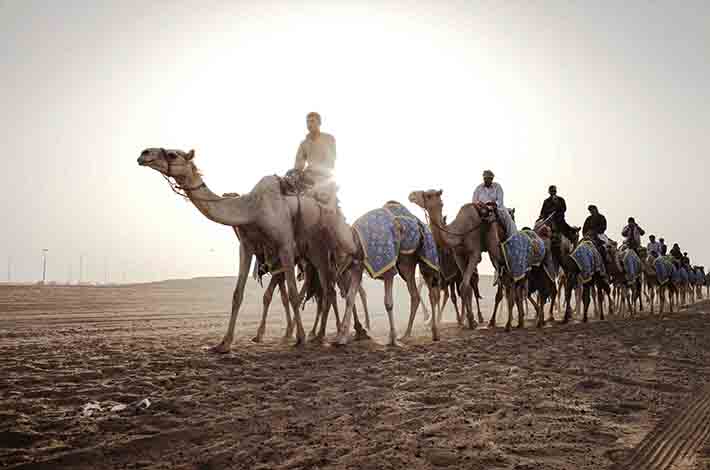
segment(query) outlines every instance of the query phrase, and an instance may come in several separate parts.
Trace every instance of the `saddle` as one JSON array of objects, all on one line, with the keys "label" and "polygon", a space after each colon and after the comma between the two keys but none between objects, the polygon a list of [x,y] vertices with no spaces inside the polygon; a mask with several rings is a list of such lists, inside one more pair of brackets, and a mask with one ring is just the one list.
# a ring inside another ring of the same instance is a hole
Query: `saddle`
[{"label": "saddle", "polygon": [[291,169],[282,177],[278,177],[280,186],[281,194],[285,196],[293,196],[304,195],[312,197],[321,205],[326,208],[339,206],[336,194],[337,190],[337,185],[333,182],[327,182],[313,171],[303,170]]}]

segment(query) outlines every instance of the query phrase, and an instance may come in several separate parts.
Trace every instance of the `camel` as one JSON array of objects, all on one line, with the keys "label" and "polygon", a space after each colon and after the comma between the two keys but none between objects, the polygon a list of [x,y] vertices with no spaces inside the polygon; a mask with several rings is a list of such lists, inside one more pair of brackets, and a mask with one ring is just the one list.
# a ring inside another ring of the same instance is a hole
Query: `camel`
[{"label": "camel", "polygon": [[[383,208],[372,210],[360,217],[353,225],[352,242],[357,248],[346,269],[349,280],[346,299],[346,308],[339,332],[336,338],[336,345],[347,345],[349,337],[350,319],[354,309],[355,295],[362,283],[362,277],[366,268],[371,277],[384,280],[384,302],[390,326],[389,345],[394,346],[398,343],[393,314],[394,303],[392,294],[394,278],[398,273],[405,280],[410,296],[410,317],[403,339],[411,336],[414,320],[420,301],[415,278],[416,267],[418,266],[429,290],[429,297],[432,314],[431,328],[433,341],[439,341],[438,320],[439,290],[438,283],[439,279],[438,266],[434,267],[424,261],[418,253],[425,241],[425,236],[421,231],[423,225],[403,206],[395,201],[389,201]],[[372,227],[378,231],[375,241],[378,245],[387,247],[385,252],[394,258],[378,271],[372,264],[373,260],[368,254],[366,247],[367,242],[361,232],[367,227]],[[416,239],[403,238],[412,233]],[[388,232],[385,227],[392,229],[396,233]],[[414,245],[405,247],[405,241]],[[432,241],[431,249],[436,253]],[[409,232],[407,227],[414,230]]]},{"label": "camel", "polygon": [[567,285],[565,286],[566,306],[563,323],[567,323],[571,318],[572,310],[570,304],[572,290],[581,286],[581,298],[577,296],[577,311],[579,312],[580,299],[583,303],[583,322],[588,322],[588,310],[590,302],[592,287],[596,287],[600,295],[599,304],[599,318],[604,321],[603,295],[605,294],[609,300],[610,313],[613,313],[613,304],[611,300],[611,290],[604,274],[604,263],[598,251],[591,241],[587,239],[582,239],[571,252],[569,244],[563,242],[561,263],[567,277]]},{"label": "camel", "polygon": [[[437,247],[439,251],[440,267],[440,288],[443,295],[439,311],[440,313],[438,320],[440,324],[443,320],[443,313],[449,299],[451,299],[459,326],[464,326],[463,306],[459,309],[457,296],[460,295],[460,287],[462,279],[462,275],[456,263],[452,250],[448,248]],[[471,284],[479,318],[482,319],[480,304],[479,278],[477,271],[472,277]],[[424,284],[424,279],[421,279],[418,287],[421,297],[421,291]],[[429,314],[423,303],[426,321],[429,322]]]},{"label": "camel", "polygon": [[[194,162],[195,152],[160,148],[148,148],[142,152],[138,159],[138,164],[152,169],[162,174],[169,182],[171,177],[177,184],[171,184],[173,191],[183,190],[186,198],[206,217],[216,223],[238,228],[241,239],[238,278],[233,297],[231,314],[226,334],[219,344],[210,349],[214,352],[225,353],[231,349],[236,324],[252,259],[256,252],[270,251],[285,270],[287,288],[296,326],[296,346],[303,346],[306,338],[300,314],[299,297],[294,269],[300,246],[306,245],[302,250],[308,260],[317,268],[324,285],[328,290],[325,313],[326,317],[330,306],[335,300],[334,281],[328,258],[328,251],[323,249],[322,239],[317,239],[324,225],[338,226],[341,222],[338,217],[330,217],[322,211],[316,200],[308,196],[286,196],[282,194],[279,177],[269,176],[262,178],[250,192],[238,197],[220,197],[208,188]],[[342,230],[336,229],[339,247],[350,254],[356,250],[351,241],[342,235]]]},{"label": "camel", "polygon": [[[477,273],[477,267],[481,260],[481,231],[482,221],[478,211],[474,205],[470,203],[462,206],[453,222],[449,225],[444,221],[442,213],[443,207],[442,190],[428,190],[426,191],[412,191],[409,196],[409,201],[424,209],[430,219],[430,227],[439,251],[451,249],[458,267],[462,274],[460,285],[460,292],[462,299],[462,315],[466,316],[469,328],[474,329],[477,325],[472,312],[472,305],[474,290],[472,286],[472,281]],[[500,249],[494,242],[488,241],[487,246],[496,250]],[[497,237],[497,232],[489,229],[488,238]],[[478,321],[483,324],[483,318],[479,308],[478,313]],[[499,260],[499,255],[494,257]]]},{"label": "camel", "polygon": [[649,257],[649,264],[652,260],[659,297],[659,312],[662,316],[665,310],[666,292],[669,298],[669,305],[670,313],[673,313],[674,301],[677,295],[677,290],[676,283],[679,278],[678,269],[675,264],[674,258],[670,256],[660,256],[655,258]]},{"label": "camel", "polygon": [[623,314],[625,307],[628,307],[630,316],[636,315],[636,301],[641,302],[641,310],[643,310],[643,306],[641,294],[641,276],[642,269],[640,257],[630,248],[623,246],[619,249],[615,242],[611,242],[605,246],[607,255],[606,264],[607,271],[618,295],[619,311],[619,315]]},{"label": "camel", "polygon": [[[654,315],[655,293],[661,289],[658,281],[655,264],[655,258],[649,254],[643,261],[644,279],[647,291],[650,296],[649,302],[651,315]],[[660,301],[660,292],[658,292],[659,296],[659,303]]]},{"label": "camel", "polygon": [[[489,327],[495,327],[497,309],[504,295],[508,299],[509,311],[508,320],[506,324],[506,331],[510,331],[512,319],[512,302],[517,305],[519,315],[518,328],[524,328],[524,314],[521,303],[526,299],[535,309],[537,320],[537,327],[544,327],[544,306],[549,298],[551,302],[550,315],[552,315],[556,293],[555,279],[546,272],[545,262],[548,270],[552,271],[550,247],[550,229],[544,225],[539,228],[539,233],[526,229],[511,235],[505,243],[506,247],[502,247],[500,251],[501,258],[496,264],[502,268],[499,272],[499,283],[493,313],[489,323]],[[525,256],[525,263],[521,260],[517,264],[513,261],[514,253],[509,250],[513,245],[518,245],[517,251],[524,250],[538,259],[534,260]],[[502,239],[505,235],[499,224],[494,224],[498,233],[498,239]],[[539,294],[537,302],[531,297],[535,293]],[[510,270],[515,266],[514,273]],[[490,252],[498,254],[496,250]]]}]

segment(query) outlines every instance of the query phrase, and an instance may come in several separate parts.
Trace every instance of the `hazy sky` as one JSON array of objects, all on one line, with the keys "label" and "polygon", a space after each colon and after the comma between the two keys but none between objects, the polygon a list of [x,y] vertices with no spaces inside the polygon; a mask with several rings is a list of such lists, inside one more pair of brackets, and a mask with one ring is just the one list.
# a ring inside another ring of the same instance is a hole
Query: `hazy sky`
[{"label": "hazy sky", "polygon": [[49,279],[77,278],[80,253],[87,255],[90,278],[103,280],[105,261],[112,280],[138,280],[236,273],[235,237],[229,228],[213,224],[172,193],[157,172],[136,166],[136,158],[144,147],[194,148],[206,181],[215,192],[248,191],[262,175],[286,172],[305,133],[305,113],[314,110],[323,114],[323,130],[336,135],[341,203],[349,221],[393,198],[405,202],[410,190],[444,188],[445,212],[452,216],[470,198],[484,168],[493,169],[522,225],[532,223],[552,182],[568,203],[568,221],[581,226],[588,202],[596,203],[609,220],[609,233],[617,237],[628,215],[634,215],[641,226],[688,250],[694,263],[710,262],[707,238],[710,113],[710,2],[570,1],[355,2],[181,1],[0,1],[0,131],[5,148],[0,183],[5,193],[1,200],[0,260],[11,256],[14,280],[32,280],[41,277],[41,248],[49,248]]}]

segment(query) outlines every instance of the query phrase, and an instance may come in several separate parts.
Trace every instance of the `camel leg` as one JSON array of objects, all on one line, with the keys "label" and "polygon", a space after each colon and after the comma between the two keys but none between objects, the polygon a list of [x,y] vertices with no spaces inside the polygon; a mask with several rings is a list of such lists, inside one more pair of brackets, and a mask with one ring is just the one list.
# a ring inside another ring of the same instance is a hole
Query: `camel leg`
[{"label": "camel leg", "polygon": [[358,290],[361,300],[365,317],[365,325],[367,330],[370,331],[371,327],[370,317],[367,300],[367,295],[365,290],[361,285]]},{"label": "camel leg", "polygon": [[440,306],[439,307],[439,316],[438,320],[440,324],[443,319],[443,311],[449,299],[449,289],[444,287],[443,292],[443,298]]},{"label": "camel leg", "polygon": [[363,266],[361,263],[356,263],[350,269],[350,274],[349,287],[347,291],[346,302],[346,308],[341,323],[341,327],[338,332],[336,339],[336,344],[341,345],[345,345],[348,343],[348,339],[350,324],[350,319],[354,309],[356,293],[357,293],[362,282]]},{"label": "camel leg", "polygon": [[253,251],[246,247],[246,243],[240,243],[239,272],[236,286],[233,294],[232,309],[227,331],[222,341],[217,345],[210,349],[211,352],[222,353],[226,353],[230,351],[234,336],[234,332],[239,310],[243,301],[244,291],[253,255]]},{"label": "camel leg", "polygon": [[476,305],[477,311],[477,316],[480,324],[484,324],[484,320],[481,312],[479,299],[480,299],[479,281],[479,277],[477,273],[474,273],[474,277],[472,277],[472,284],[473,296],[475,296]]},{"label": "camel leg", "polygon": [[495,328],[496,324],[496,318],[497,312],[499,305],[503,298],[503,289],[501,284],[499,283],[496,293],[494,305],[494,309],[491,317],[489,321],[489,328]]},{"label": "camel leg", "polygon": [[306,335],[303,326],[299,302],[300,300],[300,296],[293,267],[293,254],[282,254],[280,257],[281,265],[289,267],[285,272],[288,289],[289,298],[293,309],[296,326],[296,346],[301,346],[305,344]]},{"label": "camel leg", "polygon": [[285,283],[285,277],[283,274],[279,274],[278,285],[279,292],[286,316],[287,325],[285,335],[284,333],[283,339],[289,339],[293,336],[294,324],[293,320]]},{"label": "camel leg", "polygon": [[[456,286],[455,282],[451,282],[449,290],[450,290],[450,296],[456,315],[457,322],[461,327],[464,324],[462,310],[459,310],[458,301],[456,293]],[[477,301],[478,303],[478,298]]]},{"label": "camel leg", "polygon": [[572,286],[575,279],[571,276],[567,276],[564,288],[565,296],[565,311],[562,323],[567,323],[571,319],[572,311],[571,304]]},{"label": "camel leg", "polygon": [[544,326],[544,302],[541,294],[538,293],[538,302],[535,301],[529,293],[527,299],[533,306],[536,313],[536,326],[540,327]]},{"label": "camel leg", "polygon": [[587,283],[583,288],[582,294],[583,306],[583,319],[582,321],[586,323],[588,320],[588,311],[590,303],[591,287],[591,283]]},{"label": "camel leg", "polygon": [[524,319],[528,312],[525,300],[526,294],[526,288],[517,284],[519,283],[513,283],[512,288],[514,295],[515,304],[516,304],[518,312],[518,329],[524,328]]},{"label": "camel leg", "polygon": [[396,329],[393,317],[393,287],[394,273],[387,273],[384,279],[385,295],[384,302],[388,317],[390,328],[389,346],[395,346],[397,338]]},{"label": "camel leg", "polygon": [[[555,281],[550,281],[550,293],[551,291],[550,300],[551,304],[550,305],[549,313],[548,322],[554,322],[555,320],[554,313],[556,301],[558,300],[558,293],[557,286]],[[541,304],[541,310],[544,316],[544,301]]]},{"label": "camel leg", "polygon": [[471,310],[473,289],[471,285],[471,279],[476,268],[476,264],[473,256],[469,260],[464,272],[461,287],[461,295],[466,306],[466,313],[469,329],[475,329],[477,325]]},{"label": "camel leg", "polygon": [[266,322],[269,309],[272,301],[274,291],[277,285],[278,279],[277,281],[276,276],[271,276],[269,283],[265,292],[263,296],[263,307],[262,318],[255,337],[251,340],[255,343],[259,343],[262,342],[266,327]]},{"label": "camel leg", "polygon": [[[425,284],[425,281],[423,275],[419,278],[419,282],[416,288],[419,296],[420,299],[421,297],[421,293],[423,288]],[[422,302],[422,307],[424,315],[424,323],[426,323],[430,321],[430,314],[425,304],[423,303]]]},{"label": "camel leg", "polygon": [[[405,280],[410,296],[410,315],[407,328],[402,339],[411,337],[414,320],[418,306],[421,304],[419,294],[414,279],[414,273],[416,265],[406,262],[402,262],[398,264],[400,274]],[[432,318],[432,323],[436,322],[436,311],[432,310],[431,314]]]},{"label": "camel leg", "polygon": [[[440,291],[438,287],[434,287],[430,286],[429,291],[429,297],[430,303],[432,310],[432,341],[439,341],[439,330],[438,328],[442,314],[441,313],[441,309],[439,303],[439,299]],[[438,312],[434,310],[438,308]]]},{"label": "camel leg", "polygon": [[355,331],[355,340],[360,341],[370,339],[370,337],[360,321],[356,305],[353,305],[353,315]]},{"label": "camel leg", "polygon": [[317,304],[316,309],[316,316],[313,325],[312,329],[309,335],[310,337],[315,339],[317,337],[317,333],[322,322],[322,296],[319,296],[316,303]]},{"label": "camel leg", "polygon": [[[513,305],[515,301],[514,295],[515,295],[512,287],[509,286],[505,288],[508,311],[508,317],[505,328],[505,331],[508,332],[510,331],[512,327]],[[499,279],[499,283],[503,281]]]}]

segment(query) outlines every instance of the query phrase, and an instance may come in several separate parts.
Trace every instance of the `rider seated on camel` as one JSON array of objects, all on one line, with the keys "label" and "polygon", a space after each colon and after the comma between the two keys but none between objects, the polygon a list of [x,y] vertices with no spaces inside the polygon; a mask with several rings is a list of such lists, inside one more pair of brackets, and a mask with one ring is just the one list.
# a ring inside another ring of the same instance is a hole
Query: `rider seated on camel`
[{"label": "rider seated on camel", "polygon": [[336,188],[334,177],[336,154],[336,147],[335,138],[331,135],[320,131],[321,121],[320,115],[314,111],[307,115],[306,121],[308,132],[307,136],[299,145],[295,159],[294,168],[300,175],[304,184],[308,187],[312,187],[321,198],[325,200],[334,208]]},{"label": "rider seated on camel", "polygon": [[309,112],[306,117],[306,125],[309,132],[298,148],[293,169],[288,172],[284,180],[291,190],[295,189],[299,192],[303,190],[310,192],[325,210],[325,214],[330,220],[322,224],[333,240],[350,255],[354,249],[350,244],[351,235],[349,226],[345,223],[345,219],[338,206],[335,176],[336,147],[335,138],[331,135],[320,131],[321,123],[321,116],[316,112]]},{"label": "rider seated on camel", "polygon": [[496,216],[506,232],[506,237],[509,237],[518,231],[511,214],[504,204],[504,193],[501,185],[493,181],[495,174],[490,170],[483,171],[483,183],[476,187],[473,196],[472,201],[481,213],[490,212],[494,217]]},{"label": "rider seated on camel", "polygon": [[584,236],[590,239],[597,248],[602,256],[603,259],[606,259],[606,254],[605,245],[608,240],[605,234],[607,227],[607,222],[605,216],[600,213],[596,205],[589,205],[588,210],[590,214],[585,221],[582,231]]},{"label": "rider seated on camel", "polygon": [[549,219],[550,224],[554,231],[566,236],[570,240],[575,240],[579,227],[572,227],[565,221],[566,205],[565,199],[557,195],[557,189],[555,185],[551,185],[548,190],[550,196],[543,203],[540,213],[539,220],[545,220]]},{"label": "rider seated on camel", "polygon": [[625,242],[628,247],[633,249],[637,254],[641,245],[641,238],[646,232],[638,225],[633,217],[628,217],[628,225],[623,229],[621,234],[625,238]]}]

